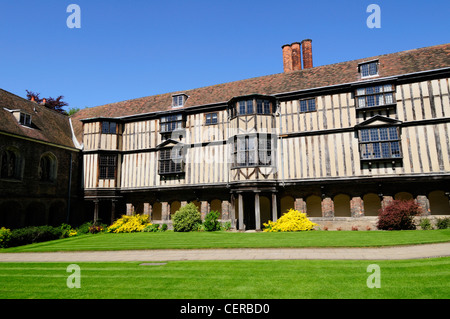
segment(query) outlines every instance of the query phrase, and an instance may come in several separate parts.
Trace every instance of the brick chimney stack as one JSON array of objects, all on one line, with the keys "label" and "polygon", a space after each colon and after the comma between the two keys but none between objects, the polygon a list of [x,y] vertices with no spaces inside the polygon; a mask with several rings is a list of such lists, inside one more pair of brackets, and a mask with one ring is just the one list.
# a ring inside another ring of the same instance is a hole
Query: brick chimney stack
[{"label": "brick chimney stack", "polygon": [[301,45],[302,45],[303,65],[303,69],[313,68],[312,53],[312,40],[310,39],[306,39],[302,41]]},{"label": "brick chimney stack", "polygon": [[297,42],[295,42],[291,44],[292,54],[292,69],[293,71],[300,70],[302,69],[301,60],[301,54],[300,49],[301,43]]},{"label": "brick chimney stack", "polygon": [[292,65],[292,50],[291,45],[287,44],[286,44],[282,46],[283,58],[284,72],[289,72],[293,70]]}]

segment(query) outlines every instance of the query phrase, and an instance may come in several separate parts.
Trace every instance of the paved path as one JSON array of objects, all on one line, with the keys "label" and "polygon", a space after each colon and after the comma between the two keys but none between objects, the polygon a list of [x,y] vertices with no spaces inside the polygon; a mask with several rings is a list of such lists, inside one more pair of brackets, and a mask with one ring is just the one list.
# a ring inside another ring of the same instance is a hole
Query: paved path
[{"label": "paved path", "polygon": [[94,262],[117,261],[167,261],[190,260],[215,260],[282,259],[323,259],[346,260],[391,260],[425,258],[450,256],[450,243],[438,243],[436,244],[372,248],[268,248],[260,249],[256,248],[242,249],[188,249],[108,251],[60,252],[28,253],[0,253],[0,262]]}]

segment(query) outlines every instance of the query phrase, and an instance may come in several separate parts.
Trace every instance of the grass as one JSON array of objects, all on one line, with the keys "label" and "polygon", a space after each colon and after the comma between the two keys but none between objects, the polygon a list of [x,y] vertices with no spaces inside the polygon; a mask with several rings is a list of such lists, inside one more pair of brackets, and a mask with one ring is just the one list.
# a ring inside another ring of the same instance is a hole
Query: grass
[{"label": "grass", "polygon": [[262,233],[220,232],[199,232],[181,233],[173,232],[151,233],[127,233],[117,234],[107,233],[91,235],[85,235],[52,241],[4,249],[0,249],[0,252],[35,252],[58,251],[107,250],[152,249],[184,249],[207,248],[267,248],[290,247],[372,247],[434,243],[450,241],[450,228],[444,230],[404,231],[319,231],[288,233]]},{"label": "grass", "polygon": [[[0,263],[0,299],[34,298],[39,299],[135,299],[220,299],[403,299],[450,299],[450,257],[419,260],[383,261],[281,260],[269,261],[261,260],[239,261],[187,261],[171,262],[158,266],[142,266],[135,262],[105,263],[79,263],[81,288],[67,288],[66,281],[71,272],[67,272],[68,263]],[[374,263],[380,266],[381,288],[368,288],[366,282],[371,273],[367,271],[368,265]]]}]

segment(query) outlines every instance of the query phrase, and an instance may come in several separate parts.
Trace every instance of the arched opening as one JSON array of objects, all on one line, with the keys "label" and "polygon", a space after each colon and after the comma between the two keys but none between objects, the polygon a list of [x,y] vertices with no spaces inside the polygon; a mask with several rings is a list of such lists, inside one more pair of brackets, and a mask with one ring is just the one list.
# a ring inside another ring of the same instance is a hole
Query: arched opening
[{"label": "arched opening", "polygon": [[156,202],[153,204],[152,211],[152,220],[161,220],[162,218],[162,206],[160,202]]},{"label": "arched opening", "polygon": [[345,194],[339,194],[334,197],[334,215],[338,217],[349,217],[351,216],[350,205],[350,196],[349,196]]},{"label": "arched opening", "polygon": [[381,201],[378,195],[373,193],[370,193],[363,196],[364,208],[364,212],[365,216],[378,216],[379,212],[381,208]]},{"label": "arched opening", "polygon": [[196,206],[199,212],[201,212],[201,204],[198,200],[195,200],[191,202],[194,203]]},{"label": "arched opening", "polygon": [[294,208],[294,198],[290,196],[285,196],[281,198],[281,203],[280,201],[281,209],[281,216],[289,210]]},{"label": "arched opening", "polygon": [[45,225],[47,222],[46,209],[44,204],[39,202],[34,202],[30,204],[26,208],[25,212],[26,216],[26,220],[25,222],[26,226],[38,226]]},{"label": "arched opening", "polygon": [[65,203],[61,201],[57,201],[57,202],[52,203],[49,210],[49,225],[54,226],[58,226],[66,222],[67,213],[65,209]]},{"label": "arched opening", "polygon": [[0,205],[0,227],[5,227],[9,229],[12,229],[22,227],[21,222],[22,210],[19,202],[15,201],[7,201],[9,202],[5,202]]},{"label": "arched opening", "polygon": [[405,201],[409,200],[414,199],[412,195],[413,194],[411,194],[407,192],[400,192],[396,194],[395,195],[394,199],[397,200],[405,200]]},{"label": "arched opening", "polygon": [[449,198],[445,195],[444,191],[433,191],[429,194],[428,198],[430,203],[430,210],[432,215],[450,215],[450,209]]},{"label": "arched opening", "polygon": [[215,199],[211,201],[210,206],[210,211],[216,211],[220,213],[219,217],[221,220],[222,216],[222,202],[220,200],[216,199]]},{"label": "arched opening", "polygon": [[10,147],[7,148],[0,153],[0,178],[13,179],[21,179],[22,175],[21,157],[19,152],[16,148]]},{"label": "arched opening", "polygon": [[306,200],[306,208],[308,217],[322,217],[322,215],[321,198],[319,196],[315,195],[310,195]]},{"label": "arched opening", "polygon": [[271,200],[268,198],[264,196],[260,196],[260,215],[261,225],[261,229],[263,229],[263,223],[267,223],[268,221],[272,219],[271,212]]},{"label": "arched opening", "polygon": [[170,204],[170,212],[171,216],[177,212],[181,207],[181,203],[179,201],[175,201]]}]

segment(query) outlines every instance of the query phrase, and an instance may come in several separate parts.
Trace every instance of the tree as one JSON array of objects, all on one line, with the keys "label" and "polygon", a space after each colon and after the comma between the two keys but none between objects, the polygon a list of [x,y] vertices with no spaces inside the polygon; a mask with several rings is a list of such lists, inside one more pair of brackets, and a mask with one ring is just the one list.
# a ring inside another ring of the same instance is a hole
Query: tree
[{"label": "tree", "polygon": [[40,93],[37,93],[32,91],[26,90],[27,94],[27,96],[26,94],[28,100],[33,100],[37,103],[40,104],[44,102],[45,99],[45,101],[44,105],[49,108],[54,110],[67,116],[67,112],[63,109],[64,106],[68,106],[69,105],[67,102],[63,101],[64,96],[60,95],[56,99],[51,97],[45,98],[40,98]]}]

